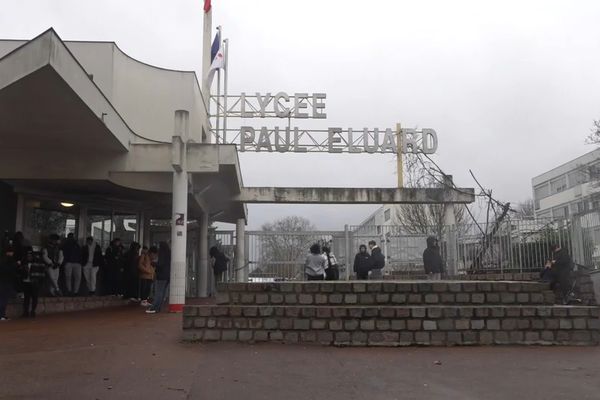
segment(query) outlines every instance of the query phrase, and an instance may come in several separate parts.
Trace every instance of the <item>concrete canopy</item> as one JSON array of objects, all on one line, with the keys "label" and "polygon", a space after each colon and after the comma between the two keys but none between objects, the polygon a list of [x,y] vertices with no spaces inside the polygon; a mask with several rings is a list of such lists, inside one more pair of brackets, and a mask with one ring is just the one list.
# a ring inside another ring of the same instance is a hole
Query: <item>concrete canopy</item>
[{"label": "concrete canopy", "polygon": [[[148,140],[134,133],[124,118],[132,112],[122,116],[54,30],[50,29],[37,37],[18,46],[0,58],[0,178],[22,193],[55,194],[79,200],[112,200],[136,205],[137,209],[147,211],[155,218],[171,218],[172,164],[172,145],[170,141]],[[189,217],[194,218],[203,210],[214,216],[215,221],[232,222],[247,215],[243,204],[230,202],[231,196],[240,192],[242,183],[235,146],[220,146],[191,140],[188,144],[187,168],[189,172]],[[142,67],[156,74],[156,68],[135,62],[134,69],[120,68],[120,80],[126,79],[127,74],[139,74]],[[172,115],[182,105],[166,103],[166,111]],[[178,79],[177,71],[165,71],[165,80]],[[185,102],[190,96],[183,96],[181,101]]]}]

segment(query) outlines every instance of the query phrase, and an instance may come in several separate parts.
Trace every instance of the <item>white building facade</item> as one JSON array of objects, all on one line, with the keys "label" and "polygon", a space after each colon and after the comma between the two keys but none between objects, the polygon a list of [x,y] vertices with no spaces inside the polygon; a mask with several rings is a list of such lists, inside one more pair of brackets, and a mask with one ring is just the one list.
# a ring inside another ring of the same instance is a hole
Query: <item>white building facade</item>
[{"label": "white building facade", "polygon": [[532,185],[535,213],[536,218],[569,219],[572,215],[600,208],[600,199],[596,199],[593,195],[599,192],[600,188],[594,181],[595,171],[600,168],[600,148],[579,157],[537,176],[532,179]]}]

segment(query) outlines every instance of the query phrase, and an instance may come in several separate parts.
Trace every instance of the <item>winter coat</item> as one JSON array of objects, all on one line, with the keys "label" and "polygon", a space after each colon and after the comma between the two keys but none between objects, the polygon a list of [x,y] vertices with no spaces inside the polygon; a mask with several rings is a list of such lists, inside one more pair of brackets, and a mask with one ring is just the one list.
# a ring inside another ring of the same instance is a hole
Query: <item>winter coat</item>
[{"label": "winter coat", "polygon": [[115,272],[117,272],[123,269],[123,262],[124,264],[123,255],[123,250],[122,246],[111,245],[106,249],[105,256],[105,265],[108,270]]},{"label": "winter coat", "polygon": [[228,266],[227,265],[228,261],[229,263],[229,258],[223,253],[224,252],[218,251],[218,253],[213,255],[212,257],[214,260],[213,265],[213,269],[215,274],[221,273],[227,271]]},{"label": "winter coat", "polygon": [[381,250],[378,246],[374,246],[371,251],[371,255],[369,259],[370,265],[370,269],[383,269],[385,266],[385,258]]},{"label": "winter coat", "polygon": [[435,245],[435,238],[430,236],[427,240],[427,247],[423,253],[423,261],[425,272],[426,274],[435,273],[443,273],[444,267],[444,263],[442,258],[440,254],[439,247]]},{"label": "winter coat", "polygon": [[157,266],[156,271],[156,280],[170,281],[171,261],[171,255],[170,250],[161,251],[159,250]]},{"label": "winter coat", "polygon": [[370,256],[367,252],[361,253],[363,252],[358,252],[355,256],[353,267],[354,272],[357,273],[365,273],[369,271],[370,269]]},{"label": "winter coat", "polygon": [[570,271],[572,268],[572,262],[571,258],[566,249],[561,249],[553,253],[553,259],[554,263],[553,268],[558,272]]},{"label": "winter coat", "polygon": [[49,245],[42,250],[42,257],[47,266],[50,268],[56,269],[62,265],[64,260],[64,256],[62,251],[58,245]]},{"label": "winter coat", "polygon": [[62,249],[64,257],[64,263],[74,263],[79,264],[81,263],[82,255],[81,248],[75,239],[67,239]]},{"label": "winter coat", "polygon": [[142,254],[139,259],[138,266],[139,278],[146,280],[153,280],[155,276],[155,269],[152,263],[151,256],[148,254]]},{"label": "winter coat", "polygon": [[[102,267],[104,264],[104,258],[102,254],[102,250],[98,244],[94,242],[94,248],[92,257],[92,267]],[[82,249],[82,256],[81,263],[83,267],[88,263],[90,255],[89,252],[89,247],[86,242]]]},{"label": "winter coat", "polygon": [[310,276],[325,276],[325,270],[327,267],[327,259],[325,255],[319,254],[314,254],[310,253],[307,257],[305,261],[305,273]]},{"label": "winter coat", "polygon": [[6,251],[3,251],[3,254],[0,254],[0,284],[9,285],[13,285],[17,279],[17,265],[14,256],[10,257],[6,255]]}]

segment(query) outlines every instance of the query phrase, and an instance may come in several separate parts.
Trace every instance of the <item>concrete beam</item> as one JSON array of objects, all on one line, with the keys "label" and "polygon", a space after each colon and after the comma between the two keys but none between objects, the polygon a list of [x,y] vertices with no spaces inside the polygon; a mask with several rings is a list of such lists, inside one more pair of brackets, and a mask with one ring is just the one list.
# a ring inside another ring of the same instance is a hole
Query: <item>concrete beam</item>
[{"label": "concrete beam", "polygon": [[449,189],[443,188],[320,188],[291,188],[269,187],[246,187],[232,200],[247,203],[258,203],[323,204],[432,204],[451,203],[466,204],[475,202],[474,189],[470,188]]}]

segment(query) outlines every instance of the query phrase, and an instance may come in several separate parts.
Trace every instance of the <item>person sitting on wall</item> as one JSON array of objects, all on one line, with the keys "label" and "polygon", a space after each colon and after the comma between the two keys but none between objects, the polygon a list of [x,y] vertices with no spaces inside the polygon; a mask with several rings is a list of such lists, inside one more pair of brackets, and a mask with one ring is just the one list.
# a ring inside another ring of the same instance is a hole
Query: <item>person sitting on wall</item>
[{"label": "person sitting on wall", "polygon": [[324,255],[327,259],[327,267],[325,271],[326,275],[326,280],[339,280],[339,268],[337,260],[335,256],[331,251],[331,249],[327,246],[323,246],[322,250]]},{"label": "person sitting on wall", "polygon": [[383,273],[382,271],[385,266],[385,257],[382,252],[380,248],[374,240],[368,241],[368,245],[371,251],[371,255],[369,259],[370,263],[370,275],[369,279],[374,280],[378,280],[383,279]]},{"label": "person sitting on wall", "polygon": [[552,271],[552,260],[547,260],[543,268],[540,273],[540,281],[542,282],[546,282],[550,283],[554,281],[554,275]]},{"label": "person sitting on wall", "polygon": [[370,256],[367,250],[367,246],[362,243],[359,247],[359,252],[355,256],[354,260],[353,269],[356,275],[356,280],[367,280],[369,276],[370,266]]},{"label": "person sitting on wall", "polygon": [[440,280],[443,272],[444,266],[443,260],[441,256],[437,238],[431,236],[426,239],[427,247],[423,253],[423,260],[425,272],[428,278],[432,280]]},{"label": "person sitting on wall", "polygon": [[310,281],[325,280],[325,271],[327,264],[327,260],[325,256],[321,253],[321,246],[315,242],[310,248],[310,253],[307,257],[305,263],[305,271],[306,279]]},{"label": "person sitting on wall", "polygon": [[60,236],[57,234],[51,234],[48,239],[47,244],[42,251],[42,258],[46,265],[46,272],[49,279],[50,287],[50,294],[53,296],[61,296],[62,294],[59,286],[60,268],[63,263],[64,258],[63,253],[60,247]]}]

